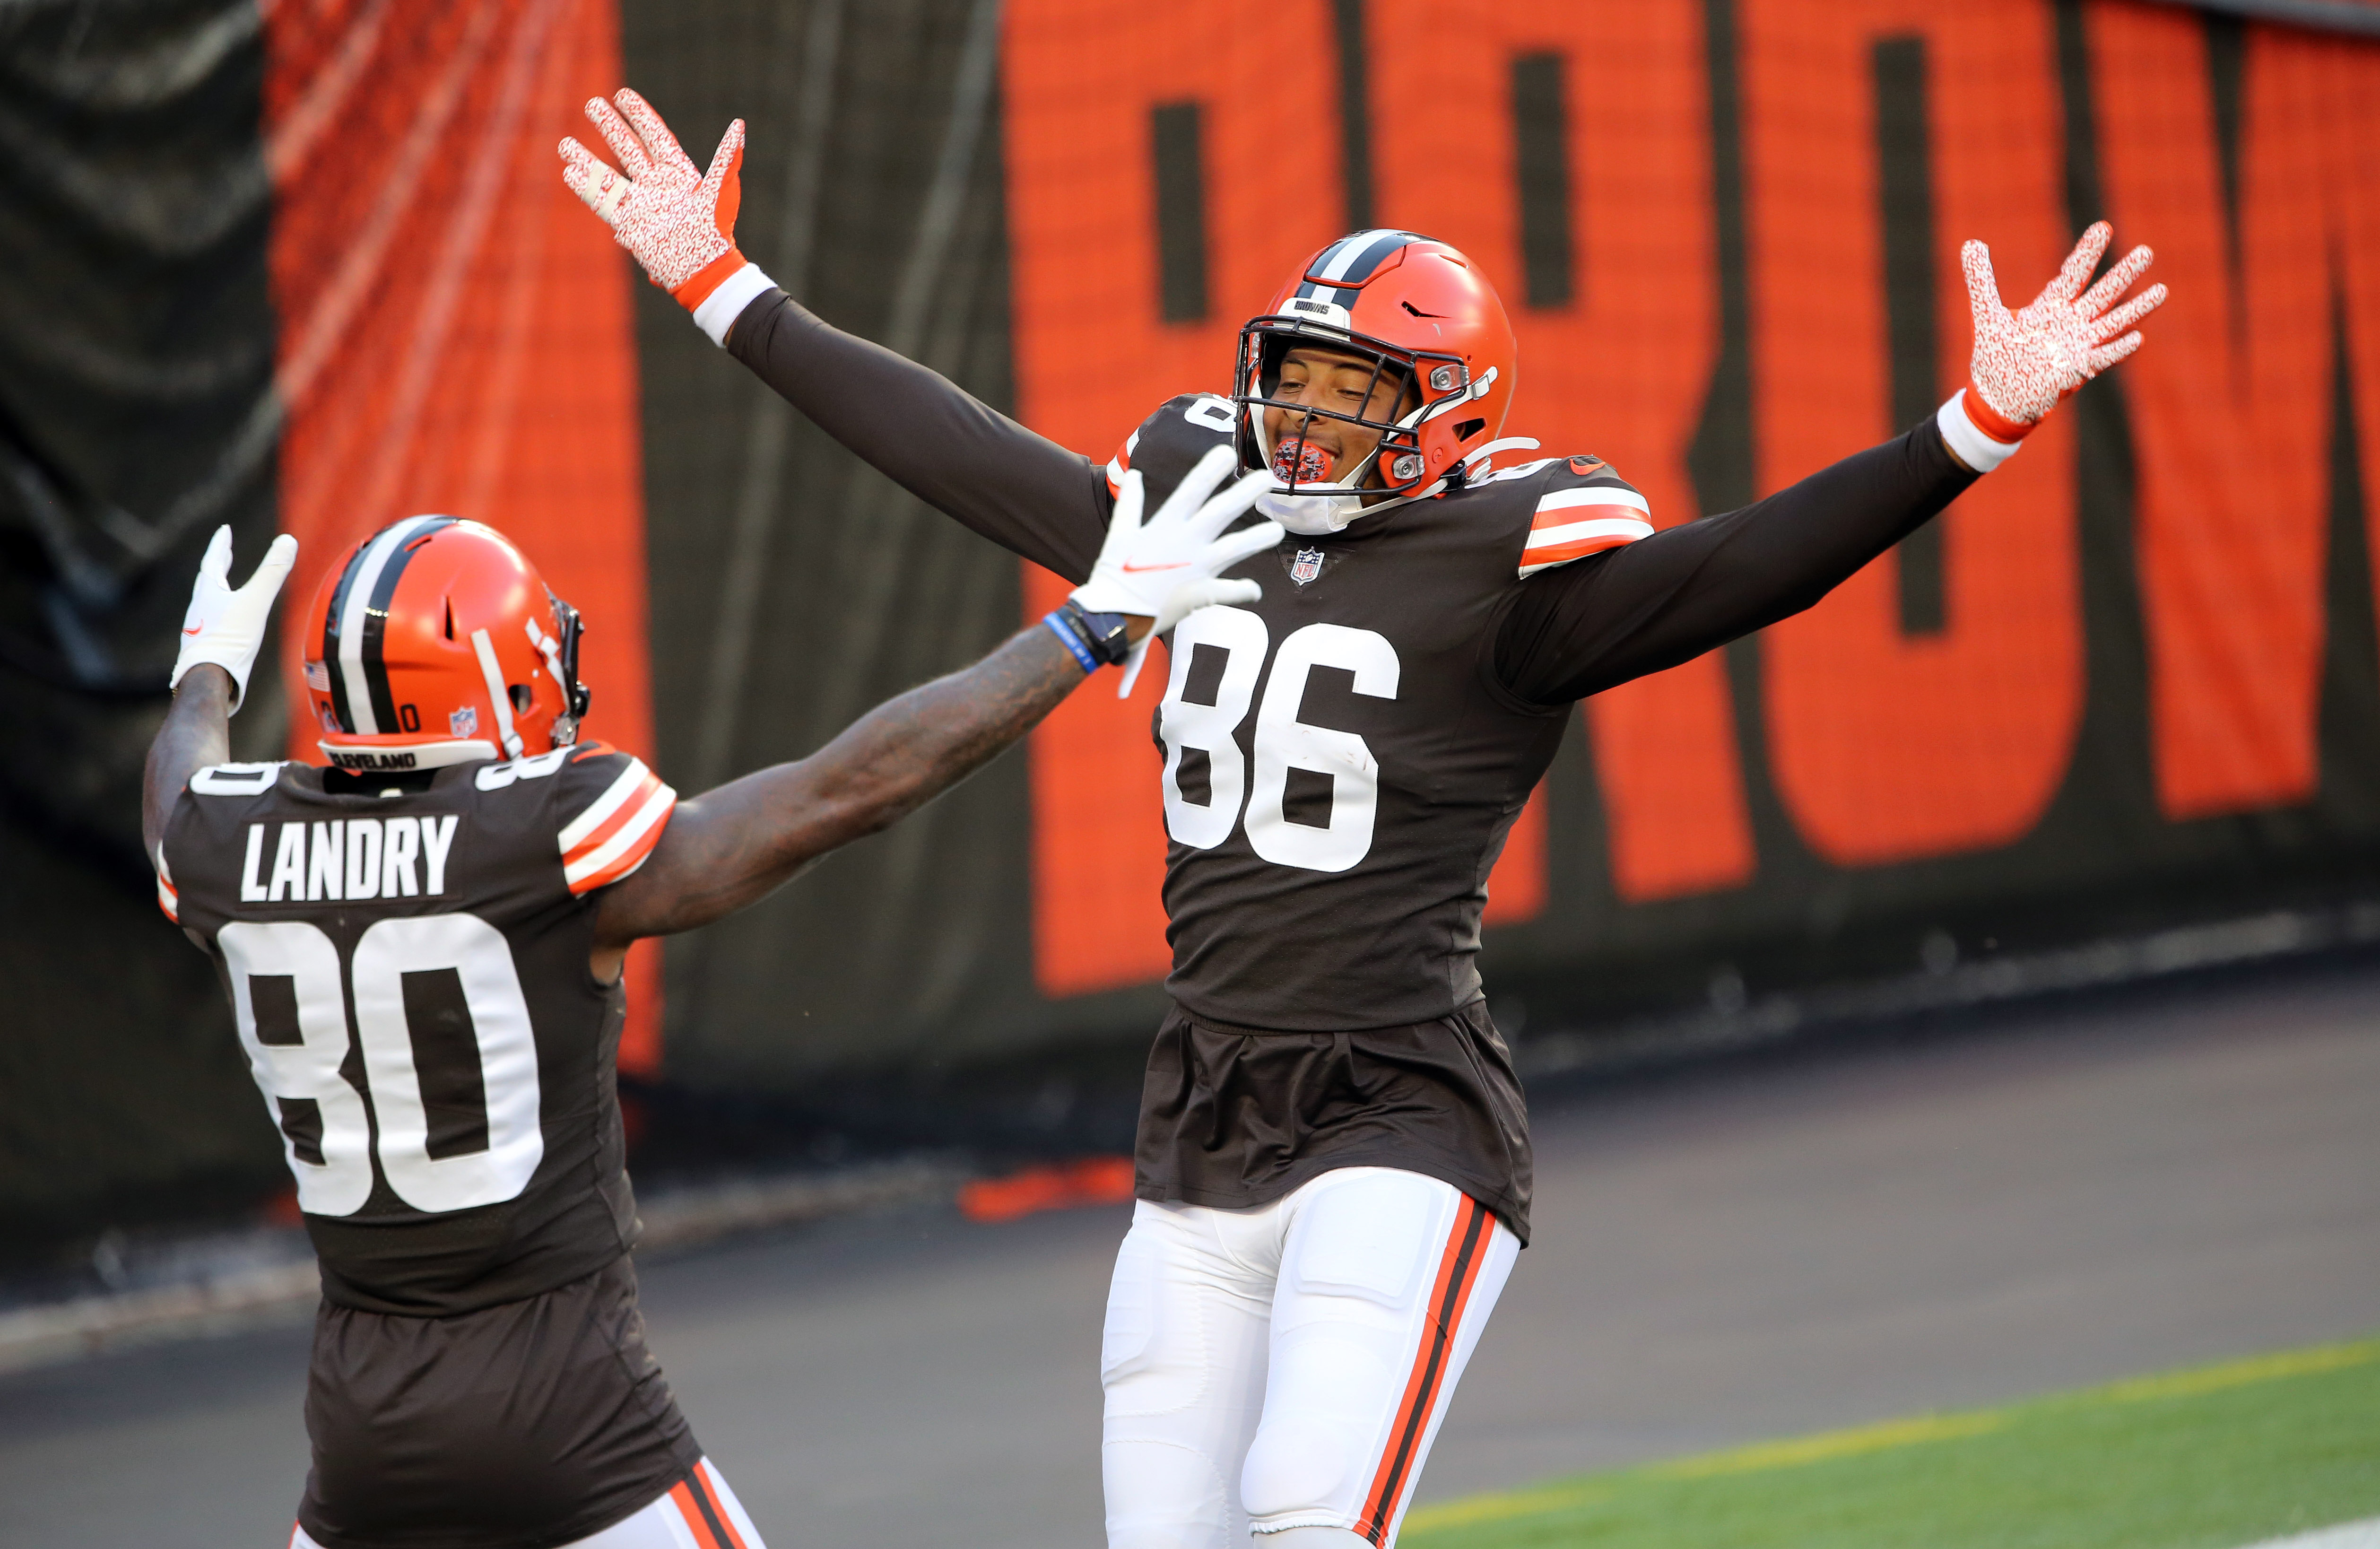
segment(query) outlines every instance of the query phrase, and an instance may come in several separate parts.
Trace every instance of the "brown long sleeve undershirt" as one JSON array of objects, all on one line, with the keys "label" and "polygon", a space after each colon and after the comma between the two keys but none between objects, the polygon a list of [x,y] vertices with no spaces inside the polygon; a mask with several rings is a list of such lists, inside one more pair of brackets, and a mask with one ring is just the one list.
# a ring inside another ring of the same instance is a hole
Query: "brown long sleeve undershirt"
[{"label": "brown long sleeve undershirt", "polygon": [[[1978,477],[1952,458],[1930,419],[1900,436],[1842,459],[1742,509],[1670,527],[1644,540],[1522,581],[1500,622],[1492,662],[1503,687],[1533,703],[1563,703],[1679,663],[1803,610],[1945,507]],[[913,494],[992,541],[1075,581],[1087,577],[1105,530],[1111,500],[1102,466],[1016,424],[930,370],[825,323],[774,288],[747,306],[727,338],[730,352],[831,435]]]}]

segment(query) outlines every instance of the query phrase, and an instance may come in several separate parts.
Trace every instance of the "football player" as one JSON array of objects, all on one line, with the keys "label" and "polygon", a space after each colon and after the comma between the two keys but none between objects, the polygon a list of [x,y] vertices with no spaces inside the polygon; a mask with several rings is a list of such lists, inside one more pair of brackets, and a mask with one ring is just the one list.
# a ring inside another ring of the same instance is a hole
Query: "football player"
[{"label": "football player", "polygon": [[742,122],[699,173],[648,104],[625,91],[587,107],[620,167],[565,140],[565,178],[704,331],[847,447],[970,528],[1064,577],[1087,573],[1108,506],[1135,476],[1164,489],[1220,449],[1275,482],[1256,506],[1289,536],[1242,567],[1267,581],[1261,602],[1204,610],[1175,628],[1154,736],[1162,748],[1172,1002],[1149,1057],[1138,1137],[1135,1218],[1120,1250],[1105,1325],[1103,1463],[1111,1549],[1341,1549],[1391,1543],[1450,1397],[1528,1230],[1530,1153],[1522,1094],[1474,968],[1488,871],[1582,697],[1677,664],[1811,605],[2005,459],[2062,396],[2133,349],[2161,286],[2116,304],[2150,261],[2140,248],[2088,284],[2110,233],[2095,226],[2036,301],[2013,315],[2001,303],[1982,243],[1963,252],[1976,328],[1971,381],[1925,422],[1743,508],[1655,531],[1643,496],[1591,455],[1497,460],[1539,444],[1500,437],[1518,361],[1496,290],[1461,251],[1412,231],[1363,230],[1324,247],[1242,331],[1229,394],[1189,393],[1158,407],[1105,467],[1026,432],[923,368],[821,323],[741,255],[732,238]]},{"label": "football player", "polygon": [[590,697],[577,677],[580,620],[511,542],[478,522],[417,515],[372,533],[329,570],[302,628],[308,702],[328,765],[227,762],[227,733],[297,543],[280,536],[245,587],[229,587],[230,532],[218,531],[201,565],[173,680],[176,697],[148,760],[144,832],[164,909],[220,968],[248,1059],[282,1140],[322,1277],[305,1410],[314,1461],[290,1543],[336,1549],[494,1549],[583,1543],[614,1549],[760,1549],[761,1539],[690,1433],[644,1339],[629,1252],[638,1232],[614,1083],[629,944],[709,923],[768,895],[814,858],[899,819],[1015,742],[1101,664],[1135,661],[1148,636],[1203,604],[1256,602],[1260,587],[1218,574],[1280,539],[1269,522],[1229,532],[1256,494],[1220,454],[1144,522],[1137,482],[1120,503],[1096,575],[1062,606],[975,665],[886,702],[817,752],[683,801],[638,759],[582,737]]}]

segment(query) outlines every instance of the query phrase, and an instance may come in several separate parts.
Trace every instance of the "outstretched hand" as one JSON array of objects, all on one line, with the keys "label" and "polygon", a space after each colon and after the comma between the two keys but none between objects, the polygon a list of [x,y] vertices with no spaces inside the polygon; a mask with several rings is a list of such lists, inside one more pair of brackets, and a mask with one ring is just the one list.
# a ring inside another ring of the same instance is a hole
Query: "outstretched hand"
[{"label": "outstretched hand", "polygon": [[2132,326],[2164,301],[2168,289],[2158,283],[2119,306],[2114,304],[2153,262],[2149,247],[2137,246],[2085,291],[2084,287],[2111,238],[2112,226],[2103,220],[2087,229],[2053,279],[2032,302],[2012,314],[2001,299],[1985,244],[1968,240],[1961,252],[1974,330],[1968,409],[1976,426],[1998,442],[2016,442],[2049,413],[2063,396],[2140,348],[2143,335]]},{"label": "outstretched hand", "polygon": [[1128,697],[1147,654],[1149,638],[1163,633],[1199,606],[1257,601],[1262,592],[1257,580],[1221,579],[1221,571],[1283,541],[1284,529],[1268,520],[1226,533],[1232,523],[1250,510],[1258,495],[1274,485],[1269,471],[1250,472],[1215,494],[1237,462],[1231,446],[1215,446],[1188,472],[1154,514],[1144,522],[1145,490],[1139,470],[1128,471],[1121,481],[1110,528],[1088,580],[1071,595],[1084,611],[1147,616],[1155,620],[1125,662],[1118,697]]},{"label": "outstretched hand", "polygon": [[222,666],[232,679],[231,710],[236,711],[242,700],[269,621],[272,607],[296,558],[298,541],[286,533],[276,536],[245,584],[233,589],[228,579],[234,546],[229,526],[218,527],[202,557],[181,632],[180,649],[168,686],[178,688],[187,673],[203,662]]},{"label": "outstretched hand", "polygon": [[730,123],[706,171],[698,171],[657,112],[635,91],[623,87],[612,103],[591,98],[584,110],[621,165],[615,171],[573,137],[564,137],[558,147],[566,185],[611,226],[619,244],[629,250],[650,279],[692,311],[746,263],[733,238],[740,201],[740,168],[747,129],[741,118]]}]

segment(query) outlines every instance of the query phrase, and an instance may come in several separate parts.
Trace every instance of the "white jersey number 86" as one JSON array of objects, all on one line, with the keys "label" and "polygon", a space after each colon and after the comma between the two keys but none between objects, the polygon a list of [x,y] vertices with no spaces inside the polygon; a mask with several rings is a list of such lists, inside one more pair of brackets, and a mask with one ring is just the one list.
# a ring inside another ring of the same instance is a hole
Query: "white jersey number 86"
[{"label": "white jersey number 86", "polygon": [[[1393,701],[1399,689],[1400,663],[1392,644],[1376,631],[1324,623],[1305,626],[1284,639],[1276,654],[1257,712],[1252,761],[1240,747],[1235,734],[1252,704],[1269,645],[1269,630],[1257,615],[1232,606],[1211,606],[1191,614],[1176,628],[1171,649],[1171,675],[1160,710],[1159,733],[1167,751],[1162,788],[1168,832],[1175,841],[1203,850],[1224,843],[1245,810],[1245,828],[1255,853],[1277,864],[1329,872],[1347,872],[1369,853],[1376,820],[1379,767],[1364,739],[1354,733],[1309,725],[1297,719],[1309,676],[1316,666],[1347,670],[1355,693]],[[1324,774],[1331,780],[1329,824],[1325,827],[1290,822],[1283,811],[1289,772],[1293,768]],[[1201,645],[1223,652],[1225,662],[1211,704],[1184,699],[1185,686]],[[1179,783],[1184,752],[1192,749],[1207,755],[1209,796],[1204,804],[1187,800]]]}]

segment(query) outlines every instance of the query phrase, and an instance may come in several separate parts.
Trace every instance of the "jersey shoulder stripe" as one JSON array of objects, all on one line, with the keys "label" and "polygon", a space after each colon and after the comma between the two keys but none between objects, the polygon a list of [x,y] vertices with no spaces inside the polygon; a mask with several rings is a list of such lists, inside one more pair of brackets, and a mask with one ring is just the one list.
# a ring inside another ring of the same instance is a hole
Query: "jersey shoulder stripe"
[{"label": "jersey shoulder stripe", "polygon": [[613,752],[599,744],[590,746],[582,761],[593,768],[616,772],[601,792],[559,829],[557,842],[570,892],[581,896],[629,875],[641,867],[658,843],[675,805],[676,794],[636,757]]},{"label": "jersey shoulder stripe", "polygon": [[154,867],[157,882],[157,894],[159,906],[169,921],[178,924],[178,896],[170,879],[170,872],[161,845],[154,856]]},{"label": "jersey shoulder stripe", "polygon": [[1541,487],[1517,567],[1522,578],[1648,537],[1655,531],[1647,500],[1597,457],[1577,457],[1548,460],[1538,470]]},{"label": "jersey shoulder stripe", "polygon": [[1141,430],[1136,428],[1127,437],[1113,457],[1110,459],[1105,471],[1111,497],[1120,495],[1123,477],[1130,470],[1132,455],[1136,448],[1141,436]]}]

